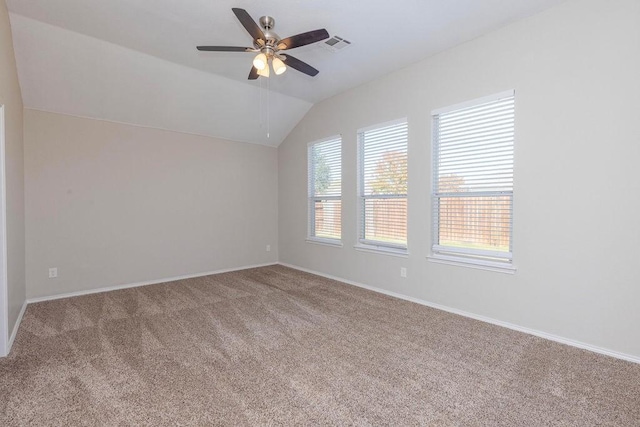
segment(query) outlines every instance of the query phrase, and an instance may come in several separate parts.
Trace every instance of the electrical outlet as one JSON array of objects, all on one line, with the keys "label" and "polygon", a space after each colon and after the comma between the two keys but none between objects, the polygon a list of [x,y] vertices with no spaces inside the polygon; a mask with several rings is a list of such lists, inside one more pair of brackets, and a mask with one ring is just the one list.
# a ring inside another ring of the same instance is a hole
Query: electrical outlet
[{"label": "electrical outlet", "polygon": [[269,252],[271,251],[271,247],[270,245],[266,245],[266,251]]},{"label": "electrical outlet", "polygon": [[400,276],[404,278],[408,277],[407,276],[407,268],[405,267],[401,267],[400,270]]},{"label": "electrical outlet", "polygon": [[57,278],[58,274],[58,272],[57,268],[53,267],[55,268],[49,268],[49,278]]}]

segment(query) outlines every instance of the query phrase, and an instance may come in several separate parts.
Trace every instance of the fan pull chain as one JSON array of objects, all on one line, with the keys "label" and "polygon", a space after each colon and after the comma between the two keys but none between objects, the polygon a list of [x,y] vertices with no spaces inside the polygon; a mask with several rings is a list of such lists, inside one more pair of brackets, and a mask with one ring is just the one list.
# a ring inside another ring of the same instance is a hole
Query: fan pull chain
[{"label": "fan pull chain", "polygon": [[259,78],[259,123],[260,127],[262,127],[264,123],[264,119],[263,106],[264,103],[263,98],[264,98],[263,94],[264,90],[263,85],[263,79]]}]

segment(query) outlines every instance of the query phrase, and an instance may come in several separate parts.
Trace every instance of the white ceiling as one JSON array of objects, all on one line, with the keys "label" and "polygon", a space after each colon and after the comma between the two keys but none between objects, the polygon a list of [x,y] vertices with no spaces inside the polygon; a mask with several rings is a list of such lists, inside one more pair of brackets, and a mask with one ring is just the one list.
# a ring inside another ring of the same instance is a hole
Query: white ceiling
[{"label": "white ceiling", "polygon": [[[18,68],[25,106],[31,108],[212,136],[233,140],[277,146],[314,103],[408,65],[451,47],[559,3],[564,0],[275,0],[271,1],[227,0],[8,0]],[[253,55],[246,53],[197,52],[195,45],[251,46],[251,38],[231,12],[232,7],[244,7],[255,20],[265,14],[276,18],[275,30],[281,38],[319,28],[352,41],[351,47],[332,53],[318,44],[295,49],[290,53],[320,70],[320,74],[313,78],[290,69],[284,75],[268,78],[269,92],[267,103],[266,79],[247,81]]]}]

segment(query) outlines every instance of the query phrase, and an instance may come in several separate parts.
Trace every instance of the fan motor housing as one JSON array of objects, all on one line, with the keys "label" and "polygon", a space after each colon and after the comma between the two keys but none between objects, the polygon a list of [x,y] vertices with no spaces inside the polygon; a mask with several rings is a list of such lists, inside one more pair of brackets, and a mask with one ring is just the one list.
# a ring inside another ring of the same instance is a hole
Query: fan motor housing
[{"label": "fan motor housing", "polygon": [[280,37],[272,30],[275,25],[275,19],[270,16],[262,16],[259,20],[259,22],[264,31],[263,32],[266,39],[264,43],[268,46],[275,46],[280,39]]}]

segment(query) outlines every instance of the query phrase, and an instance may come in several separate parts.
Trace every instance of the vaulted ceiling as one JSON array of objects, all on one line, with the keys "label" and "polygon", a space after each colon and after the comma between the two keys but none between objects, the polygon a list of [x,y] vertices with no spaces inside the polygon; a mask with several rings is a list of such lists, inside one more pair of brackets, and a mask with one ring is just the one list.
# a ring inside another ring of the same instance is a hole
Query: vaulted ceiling
[{"label": "vaulted ceiling", "polygon": [[[315,103],[517,20],[559,3],[563,0],[286,0],[259,1],[231,0],[8,0],[19,75],[25,106],[29,108],[211,136],[232,140],[277,146]],[[310,77],[291,69],[282,75],[247,81],[253,55],[249,53],[197,52],[195,45],[251,46],[251,38],[231,11],[232,7],[245,8],[255,20],[266,14],[276,19],[275,32],[284,37],[319,28],[326,28],[331,36],[339,36],[352,42],[349,47],[335,52],[326,49],[322,42],[292,50],[291,54],[320,70],[319,76]]]}]

